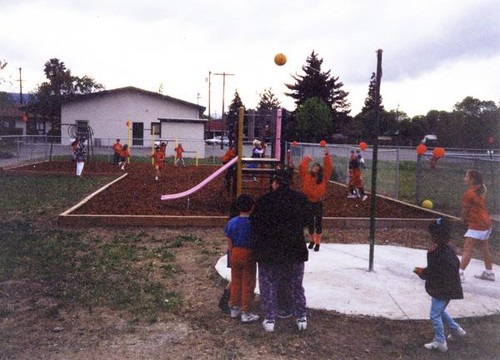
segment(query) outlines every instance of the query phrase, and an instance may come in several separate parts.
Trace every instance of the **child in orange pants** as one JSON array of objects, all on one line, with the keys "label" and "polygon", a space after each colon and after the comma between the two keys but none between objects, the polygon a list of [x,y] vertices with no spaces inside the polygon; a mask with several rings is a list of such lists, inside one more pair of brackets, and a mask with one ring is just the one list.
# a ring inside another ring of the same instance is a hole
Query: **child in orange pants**
[{"label": "child in orange pants", "polygon": [[225,233],[228,239],[228,246],[230,254],[231,280],[229,305],[231,318],[238,318],[241,314],[241,322],[246,323],[259,320],[259,316],[250,312],[254,296],[254,291],[256,284],[256,263],[252,258],[253,243],[251,233],[251,226],[249,217],[254,205],[254,200],[249,194],[242,194],[236,200],[236,206],[240,215],[230,219],[226,226]]}]

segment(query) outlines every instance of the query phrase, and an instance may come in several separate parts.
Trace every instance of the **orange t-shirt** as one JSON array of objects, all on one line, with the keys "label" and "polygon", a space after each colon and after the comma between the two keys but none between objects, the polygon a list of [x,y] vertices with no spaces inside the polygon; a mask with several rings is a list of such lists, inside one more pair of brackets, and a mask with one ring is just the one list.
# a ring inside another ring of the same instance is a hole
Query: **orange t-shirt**
[{"label": "orange t-shirt", "polygon": [[363,182],[361,170],[359,168],[349,169],[350,174],[349,179],[349,185],[358,188],[364,187],[364,182]]},{"label": "orange t-shirt", "polygon": [[329,155],[325,155],[324,159],[323,170],[323,181],[319,184],[316,183],[316,177],[313,177],[309,171],[309,164],[311,160],[309,157],[305,157],[301,162],[299,166],[299,174],[301,178],[302,182],[302,191],[307,197],[310,202],[317,202],[321,201],[325,194],[326,190],[326,185],[332,173],[333,169],[333,163]]},{"label": "orange t-shirt", "polygon": [[122,145],[119,143],[115,143],[112,148],[113,148],[114,152],[114,153],[119,154],[120,154],[120,153],[122,149]]},{"label": "orange t-shirt", "polygon": [[127,150],[122,149],[120,152],[120,157],[124,159],[128,158],[129,156],[130,158],[130,152]]},{"label": "orange t-shirt", "polygon": [[237,156],[236,152],[231,148],[229,148],[226,153],[222,156],[221,160],[223,164],[225,164],[235,157],[236,156]]},{"label": "orange t-shirt", "polygon": [[176,157],[179,159],[183,157],[183,155],[184,149],[181,147],[177,146],[174,150],[176,153]]},{"label": "orange t-shirt", "polygon": [[154,166],[157,166],[162,167],[163,163],[165,159],[165,155],[161,150],[159,151],[155,151],[152,155],[153,160],[154,158]]},{"label": "orange t-shirt", "polygon": [[463,218],[467,225],[469,229],[482,231],[490,229],[492,225],[491,218],[486,206],[486,196],[481,196],[477,194],[478,186],[473,186],[466,191],[463,195],[461,203],[462,209]]}]

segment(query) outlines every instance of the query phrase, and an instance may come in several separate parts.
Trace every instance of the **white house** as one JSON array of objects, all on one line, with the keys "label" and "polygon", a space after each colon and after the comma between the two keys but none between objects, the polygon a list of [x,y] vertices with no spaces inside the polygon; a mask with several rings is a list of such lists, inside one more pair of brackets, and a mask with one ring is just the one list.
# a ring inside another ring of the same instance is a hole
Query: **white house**
[{"label": "white house", "polygon": [[[115,139],[121,139],[122,144],[130,143],[131,147],[144,147],[151,148],[153,143],[158,141],[181,142],[184,149],[189,150],[184,156],[189,157],[194,157],[196,151],[199,157],[204,157],[204,125],[207,120],[200,118],[205,109],[204,107],[157,93],[152,92],[133,87],[126,87],[81,95],[63,104],[61,110],[61,135],[74,136],[75,130],[84,130],[90,128],[92,133],[93,146],[111,146]],[[170,144],[169,148],[173,149]]]}]

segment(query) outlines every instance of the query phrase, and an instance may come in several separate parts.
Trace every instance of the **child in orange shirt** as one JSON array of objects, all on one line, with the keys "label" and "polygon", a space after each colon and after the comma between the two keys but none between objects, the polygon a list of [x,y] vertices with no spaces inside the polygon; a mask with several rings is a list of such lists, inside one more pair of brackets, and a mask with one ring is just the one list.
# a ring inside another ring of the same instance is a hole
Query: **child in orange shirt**
[{"label": "child in orange shirt", "polygon": [[151,156],[153,159],[153,164],[155,171],[155,180],[158,181],[165,158],[165,155],[160,146],[155,146],[155,151]]},{"label": "child in orange shirt", "polygon": [[179,143],[177,147],[174,150],[176,154],[176,156],[175,165],[177,166],[179,162],[180,161],[184,167],[186,166],[185,163],[183,156],[184,150],[181,143]]},{"label": "child in orange shirt", "polygon": [[128,158],[129,160],[130,156],[130,151],[128,150],[128,146],[129,145],[125,144],[120,152],[120,162],[119,160],[118,166],[120,166],[121,170],[125,170],[125,164]]},{"label": "child in orange shirt", "polygon": [[464,183],[469,187],[463,195],[461,203],[462,208],[461,221],[469,227],[464,236],[465,238],[462,258],[460,265],[460,273],[461,281],[465,283],[465,277],[464,272],[470,261],[474,244],[479,242],[485,265],[485,270],[480,274],[474,277],[485,280],[495,281],[495,276],[492,270],[492,256],[490,252],[488,242],[492,229],[492,222],[486,206],[486,194],[487,190],[482,178],[481,173],[475,170],[468,170],[464,178]]},{"label": "child in orange shirt", "polygon": [[112,148],[114,153],[113,156],[113,164],[117,166],[120,160],[120,153],[122,149],[122,146],[120,142],[120,139],[116,139],[116,141],[113,145]]},{"label": "child in orange shirt", "polygon": [[309,222],[308,229],[310,237],[310,242],[308,248],[311,249],[314,247],[314,251],[319,251],[322,234],[322,225],[323,207],[322,200],[326,191],[326,185],[333,171],[333,161],[326,150],[324,156],[323,167],[318,163],[314,163],[310,171],[308,170],[312,157],[308,155],[304,157],[299,166],[299,172],[302,182],[302,192],[306,195],[311,206],[312,216]]},{"label": "child in orange shirt", "polygon": [[362,201],[366,201],[367,197],[364,190],[364,183],[360,167],[361,165],[359,158],[354,151],[351,151],[351,156],[349,160],[349,182],[348,186],[349,190],[348,198],[358,198],[360,197]]},{"label": "child in orange shirt", "polygon": [[[225,174],[224,181],[224,185],[227,191],[229,192],[231,188],[231,181],[235,175],[236,171],[236,168],[237,167],[233,166],[227,170]],[[226,164],[232,159],[237,156],[237,155],[234,144],[233,143],[222,157],[221,160],[222,164]]]}]

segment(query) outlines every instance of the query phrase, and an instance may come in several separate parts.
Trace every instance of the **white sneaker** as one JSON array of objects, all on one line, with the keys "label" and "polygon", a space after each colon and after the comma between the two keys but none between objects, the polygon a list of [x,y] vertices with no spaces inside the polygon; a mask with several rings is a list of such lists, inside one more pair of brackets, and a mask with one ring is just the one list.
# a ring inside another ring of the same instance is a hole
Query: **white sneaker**
[{"label": "white sneaker", "polygon": [[299,331],[305,331],[307,327],[307,319],[305,316],[296,319],[296,323]]},{"label": "white sneaker", "polygon": [[241,317],[241,321],[242,323],[246,323],[253,322],[259,320],[259,316],[250,312],[242,312]]},{"label": "white sneaker", "polygon": [[235,318],[239,317],[241,313],[241,308],[238,306],[232,306],[230,310],[230,317],[234,319]]},{"label": "white sneaker", "polygon": [[439,342],[435,340],[433,340],[433,341],[424,345],[425,348],[429,350],[437,350],[441,352],[446,352],[448,349],[446,341],[442,342]]},{"label": "white sneaker", "polygon": [[346,197],[348,198],[351,199],[355,199],[358,197],[356,195],[350,194]]},{"label": "white sneaker", "polygon": [[270,319],[264,319],[263,323],[263,327],[266,332],[274,332],[275,322],[274,320]]},{"label": "white sneaker", "polygon": [[462,329],[464,328],[459,327],[456,329],[452,329],[450,334],[448,335],[447,340],[450,341],[454,341],[459,340],[464,337],[466,336],[466,331]]},{"label": "white sneaker", "polygon": [[362,199],[360,200],[364,201],[367,200],[368,196],[367,198],[367,195],[363,195]]},{"label": "white sneaker", "polygon": [[459,273],[461,283],[465,283],[466,282],[465,280],[465,276],[464,271],[460,270]]},{"label": "white sneaker", "polygon": [[495,281],[495,274],[492,272],[483,271],[481,274],[477,275],[475,275],[475,278],[491,281]]}]

